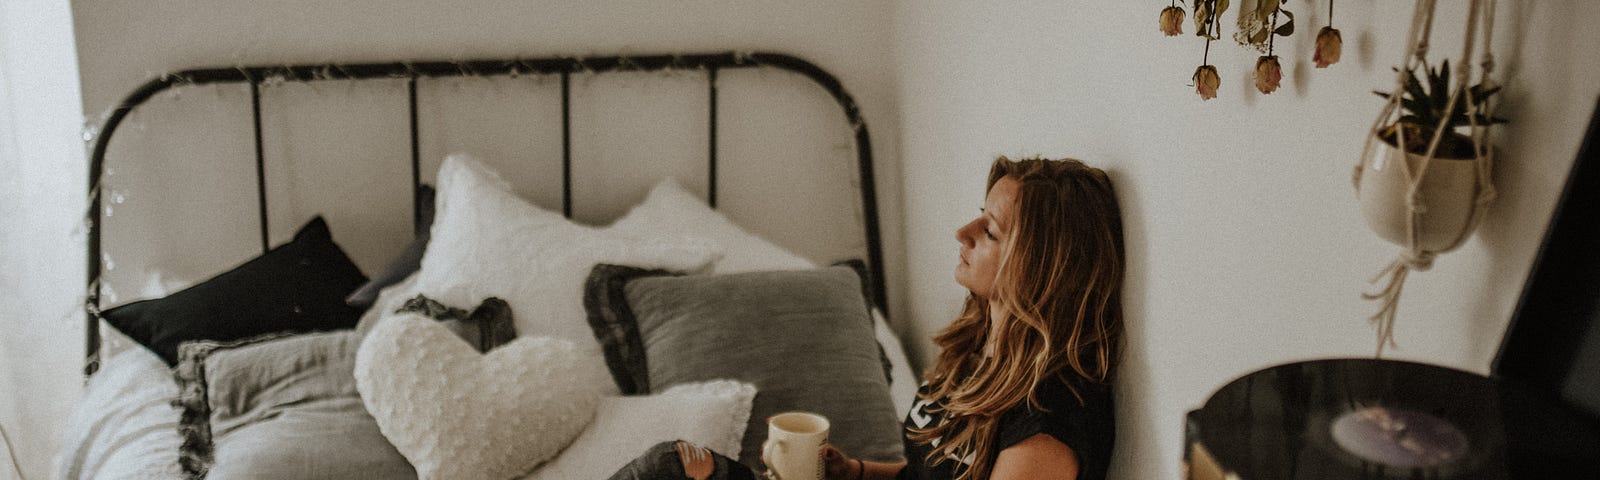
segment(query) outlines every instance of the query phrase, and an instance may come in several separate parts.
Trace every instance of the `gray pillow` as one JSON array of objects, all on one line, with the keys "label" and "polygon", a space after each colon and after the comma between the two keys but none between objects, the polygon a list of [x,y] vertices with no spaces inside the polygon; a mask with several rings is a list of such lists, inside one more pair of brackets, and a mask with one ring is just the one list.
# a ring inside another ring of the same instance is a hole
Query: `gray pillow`
[{"label": "gray pillow", "polygon": [[402,281],[420,269],[420,263],[431,237],[431,225],[434,217],[436,192],[432,186],[424,184],[419,186],[416,193],[417,217],[414,228],[414,239],[399,255],[392,259],[380,273],[366,282],[345,298],[345,303],[350,306],[364,309],[372,307],[382,289]]},{"label": "gray pillow", "polygon": [[642,372],[649,391],[660,391],[677,384],[725,378],[749,382],[758,388],[741,448],[740,462],[758,468],[759,454],[767,433],[766,419],[774,414],[798,409],[825,415],[831,422],[829,442],[852,456],[875,461],[903,460],[900,423],[882,369],[872,322],[858,276],[850,267],[839,266],[810,270],[755,272],[726,275],[666,276],[664,272],[604,265],[595,268],[585,288],[591,325],[608,353],[608,364],[620,381],[631,372],[614,369],[632,361],[612,350],[633,348],[642,351],[643,366],[630,373]]},{"label": "gray pillow", "polygon": [[353,372],[354,356],[362,338],[351,330],[333,332],[266,337],[231,343],[191,342],[181,348],[182,360],[177,371],[184,410],[180,428],[186,432],[184,467],[191,478],[298,478],[302,479],[387,478],[415,478],[415,470],[381,433],[356,392]]}]

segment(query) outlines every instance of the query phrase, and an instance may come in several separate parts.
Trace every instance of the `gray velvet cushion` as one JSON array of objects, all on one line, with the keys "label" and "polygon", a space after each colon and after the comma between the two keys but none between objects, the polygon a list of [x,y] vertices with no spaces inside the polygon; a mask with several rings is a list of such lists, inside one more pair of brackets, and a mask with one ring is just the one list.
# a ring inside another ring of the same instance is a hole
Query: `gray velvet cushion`
[{"label": "gray velvet cushion", "polygon": [[202,391],[213,459],[199,473],[210,478],[382,479],[416,477],[414,469],[381,434],[374,419],[368,414],[356,390],[353,373],[354,357],[361,339],[354,331],[346,330],[214,345],[186,344],[180,371],[187,369],[189,375],[180,374],[180,385],[185,392]]},{"label": "gray velvet cushion", "polygon": [[[739,460],[753,467],[759,465],[759,454],[767,433],[766,418],[777,413],[798,410],[820,413],[831,420],[830,443],[851,455],[870,460],[895,461],[903,458],[899,416],[892,403],[858,275],[850,267],[838,266],[809,270],[774,271],[719,275],[674,276],[627,267],[604,265],[595,268],[587,284],[586,301],[592,326],[607,352],[614,376],[623,356],[610,356],[614,347],[642,349],[645,366],[642,370],[649,391],[661,391],[673,385],[722,378],[751,382],[757,389]],[[619,381],[631,372],[618,374]]]}]

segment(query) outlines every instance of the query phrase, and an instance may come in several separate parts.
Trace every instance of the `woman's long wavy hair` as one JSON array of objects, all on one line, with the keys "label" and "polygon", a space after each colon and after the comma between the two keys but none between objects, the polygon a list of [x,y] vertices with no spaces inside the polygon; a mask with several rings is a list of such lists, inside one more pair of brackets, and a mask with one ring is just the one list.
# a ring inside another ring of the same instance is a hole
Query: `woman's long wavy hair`
[{"label": "woman's long wavy hair", "polygon": [[[932,370],[927,374],[928,388],[922,398],[932,401],[944,400],[941,407],[945,422],[925,428],[913,428],[908,438],[926,445],[940,438],[926,459],[932,465],[964,457],[972,461],[958,479],[987,479],[993,468],[999,424],[1002,414],[1024,401],[1037,411],[1045,408],[1034,392],[1043,381],[1063,381],[1082,402],[1076,384],[1109,382],[1117,359],[1123,323],[1121,299],[1125,259],[1120,209],[1107,174],[1076,160],[1024,159],[1016,162],[1001,156],[994,162],[988,177],[988,189],[1003,177],[1013,177],[1019,184],[1011,229],[1001,254],[992,296],[1003,308],[999,327],[991,333],[990,300],[969,293],[959,316],[933,340],[942,350]],[[984,355],[989,343],[992,355]]]}]

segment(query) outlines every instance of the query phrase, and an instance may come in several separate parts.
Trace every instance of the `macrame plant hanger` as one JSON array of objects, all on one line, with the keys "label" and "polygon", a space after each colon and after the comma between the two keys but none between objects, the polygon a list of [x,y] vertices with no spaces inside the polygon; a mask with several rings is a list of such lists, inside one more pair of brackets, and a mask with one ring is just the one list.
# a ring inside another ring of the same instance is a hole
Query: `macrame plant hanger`
[{"label": "macrame plant hanger", "polygon": [[[1380,301],[1380,310],[1370,318],[1377,328],[1377,357],[1381,357],[1387,346],[1395,346],[1393,325],[1397,305],[1408,273],[1413,270],[1427,271],[1437,255],[1455,249],[1472,233],[1496,195],[1491,183],[1492,157],[1487,119],[1492,118],[1490,107],[1467,93],[1469,85],[1481,84],[1486,88],[1494,88],[1489,76],[1493,69],[1492,38],[1495,0],[1470,0],[1461,59],[1454,73],[1457,83],[1450,87],[1450,101],[1438,124],[1433,126],[1428,147],[1414,166],[1403,159],[1392,166],[1404,174],[1405,190],[1402,197],[1406,214],[1404,242],[1398,242],[1405,249],[1369,282],[1375,284],[1387,278],[1387,282],[1377,293],[1363,293],[1363,299]],[[1428,209],[1420,200],[1423,181],[1444,137],[1449,134],[1449,122],[1464,94],[1473,155],[1472,161],[1475,187],[1466,225],[1442,246],[1423,244],[1421,222]],[[1435,10],[1435,0],[1417,0],[1402,68],[1397,70],[1396,85],[1366,138],[1361,161],[1357,168],[1359,195],[1361,168],[1385,152],[1374,144],[1380,140],[1383,125],[1397,121],[1407,80],[1417,68],[1424,67]],[[1395,128],[1395,144],[1404,156],[1405,128]],[[1471,67],[1480,29],[1483,41],[1477,69]]]}]

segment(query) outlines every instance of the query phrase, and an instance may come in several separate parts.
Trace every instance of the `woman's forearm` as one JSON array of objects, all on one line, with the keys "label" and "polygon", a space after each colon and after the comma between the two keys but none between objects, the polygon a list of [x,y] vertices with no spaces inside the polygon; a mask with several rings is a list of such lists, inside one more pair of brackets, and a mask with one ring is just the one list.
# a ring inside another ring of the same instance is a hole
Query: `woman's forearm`
[{"label": "woman's forearm", "polygon": [[900,462],[890,463],[866,461],[861,461],[860,470],[862,474],[860,480],[893,480],[906,465],[904,461]]}]

